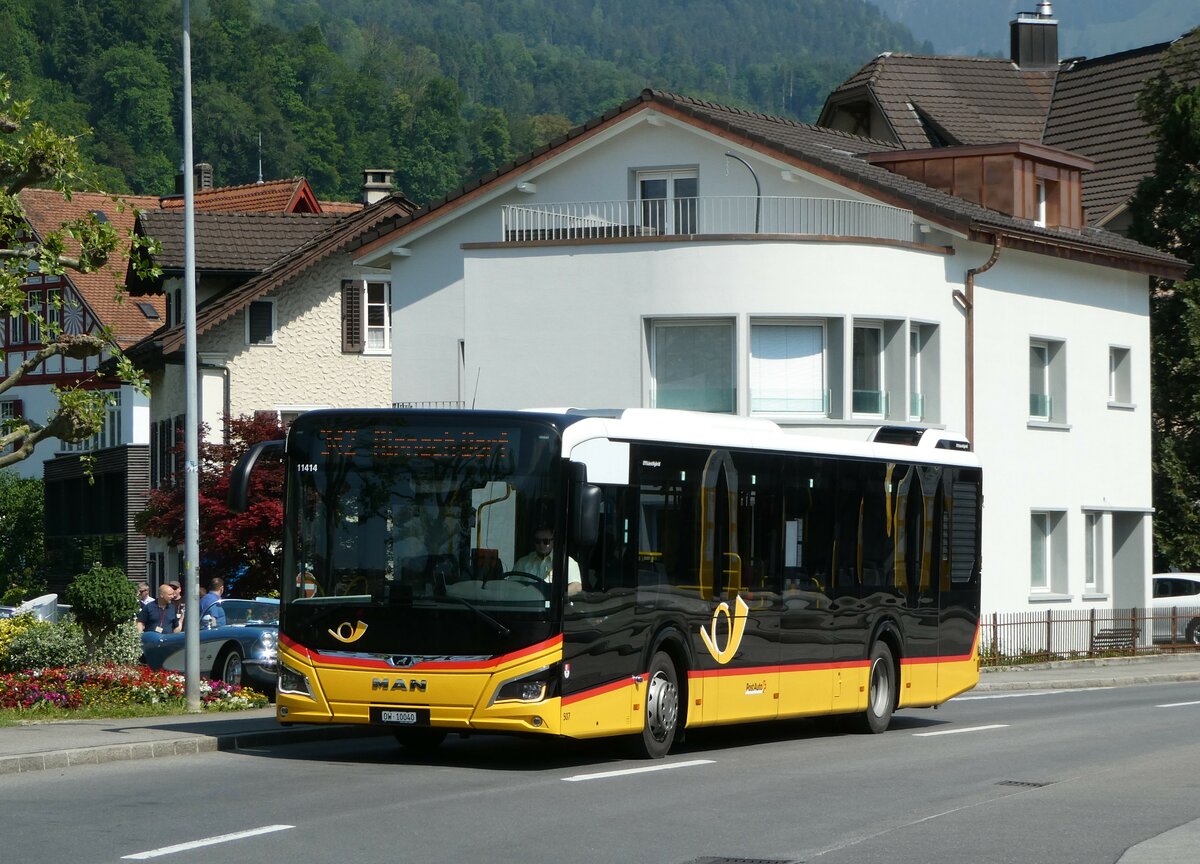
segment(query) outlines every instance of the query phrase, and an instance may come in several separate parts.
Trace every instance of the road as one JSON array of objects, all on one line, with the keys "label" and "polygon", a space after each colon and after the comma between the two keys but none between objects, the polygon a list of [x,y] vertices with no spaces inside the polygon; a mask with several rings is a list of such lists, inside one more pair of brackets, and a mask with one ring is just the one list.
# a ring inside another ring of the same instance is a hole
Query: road
[{"label": "road", "polygon": [[449,740],[434,757],[414,757],[385,738],[275,747],[0,777],[0,822],[5,860],[73,863],[158,860],[171,864],[280,861],[327,862],[657,862],[685,864],[706,858],[835,864],[846,862],[1115,862],[1136,845],[1200,818],[1200,687],[1193,683],[1024,694],[981,694],[955,700],[941,709],[899,712],[887,734],[872,736],[847,734],[828,721],[783,723],[696,732],[664,762],[628,761],[614,742],[565,743],[484,737]]}]

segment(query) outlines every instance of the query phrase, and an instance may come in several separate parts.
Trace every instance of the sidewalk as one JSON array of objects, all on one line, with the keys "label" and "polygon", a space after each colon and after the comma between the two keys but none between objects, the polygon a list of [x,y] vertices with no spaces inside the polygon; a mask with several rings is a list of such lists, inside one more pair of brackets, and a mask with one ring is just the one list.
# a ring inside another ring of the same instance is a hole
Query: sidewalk
[{"label": "sidewalk", "polygon": [[[249,711],[110,720],[58,721],[0,728],[0,775],[62,769],[74,766],[183,754],[391,734],[377,727],[342,725],[317,725],[279,726],[273,707]],[[984,668],[974,692],[1067,689],[1200,680],[1200,653],[1148,657],[1066,661],[1018,667]]]}]

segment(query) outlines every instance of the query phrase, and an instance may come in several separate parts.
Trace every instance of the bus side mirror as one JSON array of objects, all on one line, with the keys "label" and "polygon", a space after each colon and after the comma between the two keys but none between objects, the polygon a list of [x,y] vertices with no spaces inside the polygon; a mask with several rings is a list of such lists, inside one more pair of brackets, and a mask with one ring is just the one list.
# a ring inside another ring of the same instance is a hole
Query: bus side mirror
[{"label": "bus side mirror", "polygon": [[574,487],[575,492],[572,509],[573,515],[571,536],[574,544],[581,548],[590,548],[597,543],[599,536],[600,508],[602,497],[602,489],[594,484],[578,483]]},{"label": "bus side mirror", "polygon": [[285,440],[272,440],[255,443],[241,456],[231,472],[227,497],[227,504],[230,510],[236,513],[244,513],[248,505],[248,490],[250,476],[259,458],[264,454],[284,454]]}]

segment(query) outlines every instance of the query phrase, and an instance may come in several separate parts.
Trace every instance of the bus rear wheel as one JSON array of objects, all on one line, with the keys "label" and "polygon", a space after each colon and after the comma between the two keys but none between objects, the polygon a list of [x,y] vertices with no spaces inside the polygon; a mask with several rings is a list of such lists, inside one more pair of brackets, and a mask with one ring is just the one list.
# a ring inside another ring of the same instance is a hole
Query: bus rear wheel
[{"label": "bus rear wheel", "polygon": [[657,759],[667,755],[676,737],[679,716],[680,698],[677,673],[674,663],[666,653],[657,652],[652,659],[647,678],[644,724],[635,748],[637,754],[646,758]]},{"label": "bus rear wheel", "polygon": [[878,641],[872,647],[870,657],[867,708],[858,718],[861,731],[874,734],[883,732],[888,728],[896,702],[896,672],[892,653],[886,642]]}]

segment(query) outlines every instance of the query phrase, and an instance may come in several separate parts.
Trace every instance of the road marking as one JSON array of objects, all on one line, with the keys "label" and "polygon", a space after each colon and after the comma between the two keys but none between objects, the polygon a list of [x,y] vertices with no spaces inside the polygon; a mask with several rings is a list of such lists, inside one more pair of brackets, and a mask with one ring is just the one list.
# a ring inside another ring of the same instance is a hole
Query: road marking
[{"label": "road marking", "polygon": [[130,859],[135,860],[149,859],[207,846],[233,841],[250,837],[294,828],[294,825],[271,825],[262,827],[188,842],[139,853],[123,856],[122,860]]},{"label": "road marking", "polygon": [[565,782],[574,782],[598,779],[602,779],[668,770],[679,768],[692,767],[709,764],[714,764],[716,760],[700,759],[695,760],[671,763],[647,767],[625,769],[587,774],[576,775],[563,778]]},{"label": "road marking", "polygon": [[1055,695],[1117,689],[1113,686],[1097,686],[1093,687],[1068,688],[1053,690],[1045,690],[1014,692],[991,693],[986,695],[958,696],[953,698],[953,702],[1011,698],[1017,698],[1035,696]]},{"label": "road marking", "polygon": [[921,733],[913,733],[913,737],[928,737],[953,734],[991,730],[994,729],[1007,728],[1009,724],[992,724],[982,726],[958,728]]},{"label": "road marking", "polygon": [[1187,701],[1189,702],[1170,703],[1158,705],[1154,707],[1161,708],[1168,708],[1189,706],[1200,705],[1200,701]]}]

